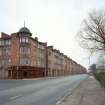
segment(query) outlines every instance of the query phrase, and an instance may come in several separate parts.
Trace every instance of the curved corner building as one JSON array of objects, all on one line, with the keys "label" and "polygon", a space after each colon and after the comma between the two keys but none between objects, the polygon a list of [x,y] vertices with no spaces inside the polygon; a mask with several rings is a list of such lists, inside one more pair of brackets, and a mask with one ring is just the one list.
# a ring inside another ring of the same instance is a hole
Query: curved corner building
[{"label": "curved corner building", "polygon": [[32,35],[32,34],[28,28],[24,27],[22,27],[19,31],[10,35],[9,35],[5,33],[1,33],[0,44],[0,79],[9,79],[7,78],[14,79],[33,78],[50,76],[50,77],[67,75],[78,74],[82,73],[86,73],[86,69],[82,66],[71,59],[62,53],[58,50],[53,48],[53,46],[47,46],[47,43],[42,42],[38,41],[38,39],[37,37],[33,38]]}]

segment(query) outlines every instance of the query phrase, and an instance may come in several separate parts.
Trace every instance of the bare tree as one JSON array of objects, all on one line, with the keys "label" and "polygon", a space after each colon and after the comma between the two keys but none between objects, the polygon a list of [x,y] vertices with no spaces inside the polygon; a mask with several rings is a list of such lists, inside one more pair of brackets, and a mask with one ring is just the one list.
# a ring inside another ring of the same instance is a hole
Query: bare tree
[{"label": "bare tree", "polygon": [[83,23],[80,29],[80,30],[77,35],[79,36],[78,38],[81,46],[84,48],[89,49],[91,52],[92,54],[92,52],[105,50],[105,11],[103,10],[99,10],[97,11],[93,11],[90,13],[89,13],[87,18],[83,20]]}]

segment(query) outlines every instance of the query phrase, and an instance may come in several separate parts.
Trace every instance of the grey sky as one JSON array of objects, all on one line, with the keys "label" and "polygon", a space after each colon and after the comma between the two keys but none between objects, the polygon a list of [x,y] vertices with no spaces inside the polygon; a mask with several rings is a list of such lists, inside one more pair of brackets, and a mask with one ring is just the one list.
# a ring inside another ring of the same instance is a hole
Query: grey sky
[{"label": "grey sky", "polygon": [[82,20],[87,16],[88,12],[89,12],[93,9],[103,8],[105,4],[105,1],[103,0],[0,0],[0,32],[5,32],[11,34],[9,33],[17,32],[24,24],[24,19],[26,22],[26,27],[28,27],[33,34],[33,37],[37,36],[41,42],[42,41],[48,42],[48,45],[53,45],[62,52],[63,52],[79,63],[87,67],[89,63],[88,55],[86,51],[79,47],[79,46],[76,40],[75,41],[75,36],[77,33],[80,27]]}]

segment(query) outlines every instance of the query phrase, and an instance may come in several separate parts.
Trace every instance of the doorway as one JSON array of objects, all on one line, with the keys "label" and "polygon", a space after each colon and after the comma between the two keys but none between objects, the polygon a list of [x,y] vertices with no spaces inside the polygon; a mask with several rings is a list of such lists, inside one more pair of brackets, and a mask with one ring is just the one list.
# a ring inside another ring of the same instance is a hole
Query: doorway
[{"label": "doorway", "polygon": [[28,74],[25,70],[23,73],[24,78],[28,77]]}]

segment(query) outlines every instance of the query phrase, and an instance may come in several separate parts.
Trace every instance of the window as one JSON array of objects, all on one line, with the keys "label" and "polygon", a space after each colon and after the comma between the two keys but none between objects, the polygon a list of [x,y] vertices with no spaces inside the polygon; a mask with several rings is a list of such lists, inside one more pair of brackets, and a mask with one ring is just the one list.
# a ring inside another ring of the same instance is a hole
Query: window
[{"label": "window", "polygon": [[11,63],[11,59],[8,59],[8,62]]},{"label": "window", "polygon": [[2,45],[2,41],[0,39],[0,45]]},{"label": "window", "polygon": [[4,44],[4,40],[0,40],[0,46],[3,46]]},{"label": "window", "polygon": [[11,51],[10,47],[4,47],[2,50],[2,55],[5,56],[6,55],[10,55],[10,49]]},{"label": "window", "polygon": [[6,55],[10,55],[10,48],[6,48],[5,51],[5,53]]},{"label": "window", "polygon": [[3,46],[4,44],[7,45],[11,45],[11,40],[9,39],[10,40],[7,40],[3,41],[5,40],[0,40],[0,46]]},{"label": "window", "polygon": [[28,43],[29,42],[29,38],[27,37],[21,37],[20,39],[20,43]]},{"label": "window", "polygon": [[28,42],[28,38],[26,36],[25,41],[27,44]]},{"label": "window", "polygon": [[4,45],[4,40],[2,40],[1,45]]},{"label": "window", "polygon": [[37,48],[37,44],[34,40],[32,43],[35,48]]},{"label": "window", "polygon": [[3,64],[1,65],[5,65],[5,61],[3,59],[1,63]]},{"label": "window", "polygon": [[3,59],[1,62],[2,65],[9,65],[11,63],[11,59],[10,58],[8,59]]},{"label": "window", "polygon": [[30,48],[26,47],[20,47],[20,53],[23,54],[29,54],[30,52]]},{"label": "window", "polygon": [[2,66],[2,62],[0,60],[0,68]]},{"label": "window", "polygon": [[29,64],[29,59],[27,58],[20,58],[20,64]]},{"label": "window", "polygon": [[24,42],[25,42],[25,38],[23,37],[21,41]]},{"label": "window", "polygon": [[0,57],[2,54],[2,49],[0,47]]},{"label": "window", "polygon": [[42,50],[46,49],[45,48],[43,45],[39,44],[38,43],[38,48]]},{"label": "window", "polygon": [[6,40],[5,43],[7,45],[11,45],[11,40]]}]

